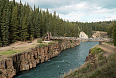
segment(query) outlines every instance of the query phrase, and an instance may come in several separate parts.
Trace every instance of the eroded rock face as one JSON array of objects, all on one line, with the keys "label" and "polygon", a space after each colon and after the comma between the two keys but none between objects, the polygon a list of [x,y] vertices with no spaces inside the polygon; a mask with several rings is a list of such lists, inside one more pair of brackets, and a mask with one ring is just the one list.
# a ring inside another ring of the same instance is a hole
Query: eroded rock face
[{"label": "eroded rock face", "polygon": [[55,44],[42,47],[36,47],[31,50],[31,51],[19,53],[9,57],[10,58],[5,59],[1,61],[0,62],[0,78],[11,78],[19,72],[19,71],[28,70],[32,68],[35,68],[37,64],[43,63],[44,62],[49,60],[47,59],[50,59],[54,57],[59,55],[62,49],[63,50],[67,48],[70,48],[75,47],[75,46],[80,44],[80,41],[76,40],[71,40],[73,41],[67,40],[65,40],[60,43],[55,43]]},{"label": "eroded rock face", "polygon": [[0,63],[0,78],[12,78],[15,74],[16,76],[16,69],[14,69],[13,62],[14,61],[10,58],[9,58],[2,60]]}]

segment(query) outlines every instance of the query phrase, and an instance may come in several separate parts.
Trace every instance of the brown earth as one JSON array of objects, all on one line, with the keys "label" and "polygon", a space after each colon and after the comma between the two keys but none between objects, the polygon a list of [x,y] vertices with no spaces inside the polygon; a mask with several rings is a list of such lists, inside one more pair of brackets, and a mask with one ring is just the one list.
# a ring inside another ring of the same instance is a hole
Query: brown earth
[{"label": "brown earth", "polygon": [[92,37],[95,38],[107,38],[108,37],[107,32],[97,31],[93,31],[93,33]]},{"label": "brown earth", "polygon": [[[23,41],[18,41],[14,43],[9,45],[9,46],[4,47],[0,47],[0,53],[7,50],[12,50],[10,49],[14,50],[18,50],[23,52],[29,50],[29,49],[34,47],[38,44],[40,43],[37,43],[37,41],[39,38],[35,39],[31,42],[29,41],[21,42]],[[2,57],[2,59],[7,57],[7,55],[3,55],[1,56],[0,57],[1,59]]]},{"label": "brown earth", "polygon": [[104,44],[98,46],[105,51],[104,56],[108,57],[110,55],[115,52],[116,52],[116,47],[112,45]]}]

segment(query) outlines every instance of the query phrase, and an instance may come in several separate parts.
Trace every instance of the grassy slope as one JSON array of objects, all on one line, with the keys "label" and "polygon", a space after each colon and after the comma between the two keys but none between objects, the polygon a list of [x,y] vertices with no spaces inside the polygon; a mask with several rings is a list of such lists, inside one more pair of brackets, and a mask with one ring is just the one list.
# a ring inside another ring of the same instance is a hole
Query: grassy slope
[{"label": "grassy slope", "polygon": [[[77,70],[76,70],[73,72],[63,77],[64,78],[116,78],[116,53],[115,53],[111,55],[107,58],[106,59],[103,55],[99,55],[97,60],[92,64],[91,65],[91,61],[86,62],[82,67]],[[97,47],[95,50],[95,48],[92,50],[97,52]]]}]

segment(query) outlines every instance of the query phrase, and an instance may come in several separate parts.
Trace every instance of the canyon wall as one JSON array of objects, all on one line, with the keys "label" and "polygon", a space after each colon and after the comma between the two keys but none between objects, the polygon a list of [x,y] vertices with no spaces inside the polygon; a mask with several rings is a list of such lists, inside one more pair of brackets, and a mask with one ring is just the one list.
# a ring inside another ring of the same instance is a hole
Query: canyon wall
[{"label": "canyon wall", "polygon": [[63,40],[62,42],[53,44],[51,45],[49,45],[41,47],[38,46],[38,47],[33,48],[29,51],[16,54],[12,56],[9,56],[8,58],[1,61],[0,62],[0,78],[11,78],[15,75],[20,71],[28,70],[32,68],[35,68],[37,64],[40,64],[46,61],[48,61],[48,59],[50,59],[54,57],[59,55],[61,51],[68,48],[72,48],[80,44],[80,41],[78,40]]}]

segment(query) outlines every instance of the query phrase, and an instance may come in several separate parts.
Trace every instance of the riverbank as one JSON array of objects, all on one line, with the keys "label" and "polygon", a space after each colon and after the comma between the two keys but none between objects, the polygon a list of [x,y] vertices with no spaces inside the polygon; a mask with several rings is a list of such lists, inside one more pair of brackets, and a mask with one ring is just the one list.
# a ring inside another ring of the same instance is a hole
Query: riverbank
[{"label": "riverbank", "polygon": [[[115,78],[116,76],[115,71],[116,73],[116,47],[113,46],[113,44],[107,43],[103,43],[102,45],[98,45],[94,47],[91,49],[90,48],[89,54],[86,58],[85,62],[86,60],[85,64],[84,64],[79,68],[72,72],[71,72],[63,77],[64,78]],[[107,47],[114,47],[113,50],[112,48],[109,49],[109,51],[105,52],[107,51],[104,51],[108,49]],[[111,50],[115,52],[112,53],[109,53]],[[101,48],[102,46],[102,50]]]},{"label": "riverbank", "polygon": [[65,49],[75,47],[75,46],[80,44],[80,41],[78,40],[64,40],[58,43],[56,43],[49,45],[45,46],[47,45],[43,46],[36,46],[36,47],[31,49],[30,51],[18,53],[12,56],[7,57],[9,58],[4,59],[1,61],[0,62],[0,78],[11,78],[15,75],[20,71],[28,70],[32,68],[33,68],[37,67],[35,66],[46,61],[48,61],[48,59],[50,59],[60,54],[61,51]]}]

